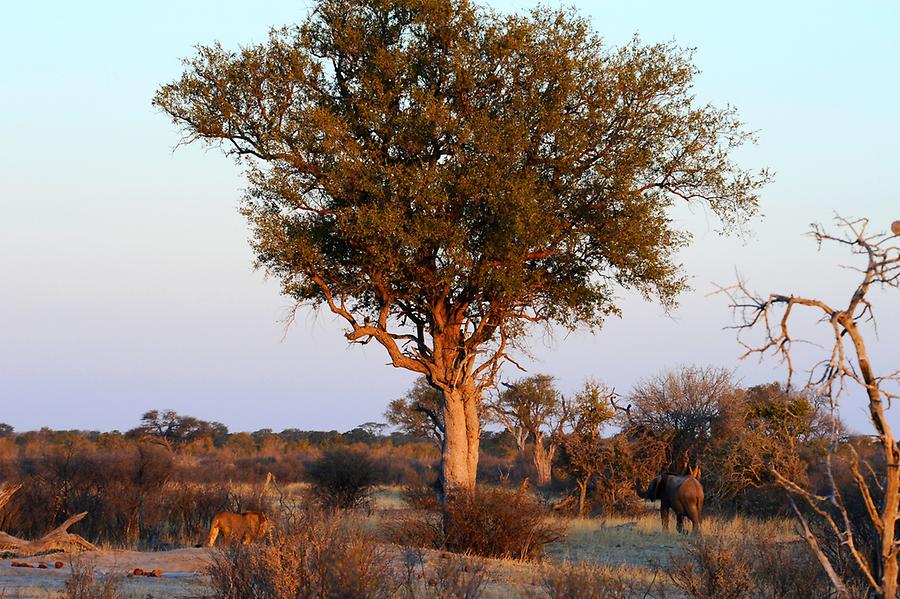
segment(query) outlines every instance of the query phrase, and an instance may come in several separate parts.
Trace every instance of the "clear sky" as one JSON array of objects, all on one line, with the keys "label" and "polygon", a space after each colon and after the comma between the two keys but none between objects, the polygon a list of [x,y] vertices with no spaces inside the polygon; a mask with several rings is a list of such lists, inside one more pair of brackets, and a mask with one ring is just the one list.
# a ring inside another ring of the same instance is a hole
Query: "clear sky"
[{"label": "clear sky", "polygon": [[[6,4],[0,32],[0,419],[22,430],[38,428],[128,429],[150,408],[166,408],[227,424],[233,430],[301,428],[342,430],[380,418],[386,403],[406,391],[413,376],[385,365],[387,356],[375,345],[348,348],[333,317],[305,311],[287,332],[282,322],[289,302],[253,268],[247,228],[237,209],[244,183],[239,169],[219,152],[196,147],[173,149],[179,133],[150,103],[157,86],[177,78],[194,45],[220,40],[227,48],[263,40],[269,27],[298,21],[308,12],[305,3],[195,0],[188,2],[35,1]],[[828,221],[834,213],[870,217],[879,229],[900,217],[900,195],[896,183],[900,165],[900,5],[896,2],[604,2],[583,0],[574,4],[614,46],[639,33],[645,42],[672,40],[697,49],[697,99],[736,106],[743,120],[759,134],[759,144],[738,155],[747,167],[769,166],[777,178],[762,194],[762,213],[747,239],[722,238],[712,231],[717,224],[702,212],[679,211],[696,239],[681,258],[694,286],[671,315],[633,298],[623,297],[624,316],[599,332],[534,336],[532,356],[523,361],[530,371],[554,374],[564,392],[574,391],[588,377],[603,379],[624,392],[639,378],[686,362],[732,367],[746,384],[784,379],[775,360],[740,362],[725,299],[706,296],[715,283],[731,283],[737,268],[756,290],[817,294],[827,300],[843,299],[852,273],[835,267],[850,262],[837,252],[817,253],[814,241],[801,237],[811,221]],[[900,368],[900,292],[878,300],[879,336],[871,351],[875,367],[883,372]],[[842,414],[859,431],[867,428],[859,396],[846,400]],[[501,11],[534,4],[491,1]]]}]

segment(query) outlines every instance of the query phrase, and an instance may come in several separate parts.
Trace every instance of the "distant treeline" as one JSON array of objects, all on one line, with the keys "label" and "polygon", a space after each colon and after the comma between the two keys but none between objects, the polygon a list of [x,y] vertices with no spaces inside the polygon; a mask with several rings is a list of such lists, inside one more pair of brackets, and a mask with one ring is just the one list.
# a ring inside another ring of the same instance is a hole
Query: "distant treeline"
[{"label": "distant treeline", "polygon": [[[74,429],[56,430],[45,427],[37,431],[17,432],[10,424],[0,423],[0,458],[10,458],[10,441],[20,448],[68,444],[76,437],[94,445],[98,449],[115,449],[140,441],[157,443],[179,453],[200,453],[217,449],[225,449],[237,454],[265,453],[269,454],[354,444],[402,446],[407,445],[432,445],[427,439],[402,431],[387,431],[388,425],[375,422],[367,422],[345,432],[309,430],[290,428],[277,432],[267,428],[249,432],[232,432],[221,422],[207,421],[168,410],[150,410],[143,415],[139,426],[124,432],[116,430],[107,432]],[[482,434],[482,450],[490,455],[507,456],[515,451],[515,443],[512,434],[506,430],[497,431],[485,430]]]}]

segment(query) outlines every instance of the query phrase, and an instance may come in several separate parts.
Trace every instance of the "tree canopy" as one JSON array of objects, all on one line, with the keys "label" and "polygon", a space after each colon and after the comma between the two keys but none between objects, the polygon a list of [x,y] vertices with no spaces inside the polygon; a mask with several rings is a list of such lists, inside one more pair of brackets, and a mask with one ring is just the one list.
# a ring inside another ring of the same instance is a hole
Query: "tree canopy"
[{"label": "tree canopy", "polygon": [[344,320],[349,342],[383,344],[393,365],[420,373],[445,394],[449,445],[465,442],[456,432],[474,429],[482,391],[492,385],[511,344],[534,322],[599,326],[608,315],[618,313],[617,292],[627,287],[670,306],[686,285],[675,254],[690,238],[666,212],[679,198],[707,206],[731,229],[757,213],[757,191],[769,175],[748,173],[731,160],[731,151],[750,139],[733,110],[696,103],[690,87],[697,72],[690,52],[671,44],[644,45],[637,39],[622,48],[607,48],[585,19],[572,12],[541,9],[522,15],[502,15],[464,0],[321,0],[301,25],[274,30],[266,42],[230,51],[216,44],[200,48],[179,80],[161,87],[153,102],[183,128],[184,140],[219,144],[246,167],[249,184],[243,209],[250,222],[259,265],[281,281],[283,292],[301,304],[324,305]]}]

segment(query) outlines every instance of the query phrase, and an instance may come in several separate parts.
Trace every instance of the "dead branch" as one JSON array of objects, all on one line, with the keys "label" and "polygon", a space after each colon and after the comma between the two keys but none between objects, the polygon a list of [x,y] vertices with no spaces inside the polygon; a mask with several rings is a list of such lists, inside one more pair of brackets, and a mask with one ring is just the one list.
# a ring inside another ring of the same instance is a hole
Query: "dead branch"
[{"label": "dead branch", "polygon": [[6,483],[2,483],[0,486],[0,511],[8,503],[14,493],[20,489],[22,485],[21,484],[15,485],[9,485]]},{"label": "dead branch", "polygon": [[[720,288],[718,292],[727,295],[737,320],[738,342],[746,349],[743,357],[772,355],[780,358],[787,366],[789,385],[794,373],[791,351],[796,339],[792,336],[790,324],[795,310],[813,310],[832,331],[833,343],[828,356],[810,369],[807,387],[830,403],[832,415],[836,414],[839,399],[849,384],[854,382],[864,389],[868,400],[868,414],[883,452],[885,468],[884,483],[880,482],[869,464],[863,462],[870,472],[881,497],[874,497],[860,469],[860,460],[855,449],[841,438],[836,418],[832,418],[832,442],[825,461],[830,489],[827,496],[816,495],[773,471],[777,481],[789,494],[803,498],[810,509],[820,517],[863,573],[871,589],[880,597],[896,596],[900,567],[895,533],[900,515],[900,451],[885,413],[895,395],[881,386],[886,382],[898,382],[898,371],[878,377],[870,361],[861,325],[874,322],[874,309],[866,294],[873,287],[900,289],[900,248],[896,244],[897,231],[892,235],[867,233],[868,219],[850,220],[837,215],[836,220],[840,234],[832,234],[816,224],[809,234],[820,246],[824,242],[833,242],[848,248],[852,254],[863,257],[867,266],[854,269],[861,277],[846,303],[835,307],[815,298],[774,292],[766,297],[751,293],[742,279],[730,288]],[[850,467],[852,478],[863,500],[865,511],[862,515],[871,523],[879,539],[878,568],[873,572],[866,557],[856,545],[851,518],[832,473],[831,458],[842,445],[847,445],[851,454]],[[842,596],[847,596],[845,587],[821,549],[805,518],[789,495],[792,507],[803,527],[806,540]],[[745,342],[742,337],[748,331],[761,329],[762,339],[756,343]]]},{"label": "dead branch", "polygon": [[[88,550],[97,550],[95,546],[77,534],[69,533],[67,529],[84,518],[88,512],[83,512],[70,517],[63,523],[40,538],[35,540],[24,540],[0,531],[0,554],[11,554],[17,556],[28,556],[57,551]],[[0,510],[23,485],[9,485],[3,482],[0,486]]]},{"label": "dead branch", "polygon": [[66,531],[69,527],[86,517],[87,512],[82,512],[69,518],[59,526],[38,539],[34,540],[26,540],[15,537],[4,532],[0,532],[0,553],[11,554],[17,556],[28,556],[59,551],[68,552],[78,550],[97,550],[97,547],[80,536]]}]

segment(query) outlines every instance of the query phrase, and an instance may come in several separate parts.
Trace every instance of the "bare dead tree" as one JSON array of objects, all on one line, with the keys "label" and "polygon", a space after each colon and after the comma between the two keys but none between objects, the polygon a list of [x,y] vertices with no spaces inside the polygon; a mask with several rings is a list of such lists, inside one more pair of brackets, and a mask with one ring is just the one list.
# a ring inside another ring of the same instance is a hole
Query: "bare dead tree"
[{"label": "bare dead tree", "polygon": [[[801,309],[819,313],[821,324],[830,327],[833,344],[827,358],[814,365],[809,371],[808,387],[828,402],[834,417],[840,399],[848,387],[855,384],[864,389],[868,402],[868,413],[883,455],[885,472],[868,483],[860,468],[860,458],[851,444],[842,444],[837,418],[833,418],[832,440],[825,459],[826,474],[830,488],[826,495],[816,494],[790,480],[777,471],[772,472],[779,484],[788,491],[792,507],[803,528],[805,538],[841,596],[850,598],[847,585],[820,546],[821,539],[811,529],[809,519],[799,508],[793,497],[799,497],[825,524],[826,530],[834,534],[861,572],[873,593],[879,597],[896,597],[898,582],[898,544],[896,532],[900,499],[900,452],[884,412],[898,396],[891,388],[900,380],[900,370],[879,377],[871,363],[861,325],[874,320],[873,306],[867,294],[874,288],[889,290],[900,288],[900,227],[892,227],[892,234],[870,234],[868,219],[850,220],[836,215],[838,233],[832,233],[815,224],[809,234],[821,246],[825,242],[838,244],[865,261],[865,267],[854,267],[861,277],[845,305],[834,306],[816,298],[774,293],[764,297],[751,293],[743,281],[720,291],[728,295],[737,319],[738,340],[746,350],[742,357],[771,354],[782,359],[789,370],[789,384],[796,371],[791,350],[800,339],[793,337],[792,319]],[[835,481],[831,460],[840,445],[846,445],[852,477],[865,505],[866,513],[862,516],[869,520],[878,538],[878,552],[872,563],[868,560],[855,535],[850,514]],[[762,329],[762,341],[746,342],[743,336],[749,331]],[[864,463],[871,475],[875,473],[869,464]]]},{"label": "bare dead tree", "polygon": [[742,394],[734,380],[733,372],[720,367],[685,365],[638,381],[627,397],[630,403],[628,412],[619,414],[622,427],[631,436],[640,436],[641,432],[661,441],[666,440],[666,468],[671,472],[686,473],[691,466],[701,463],[716,439],[726,438],[741,427]]}]

